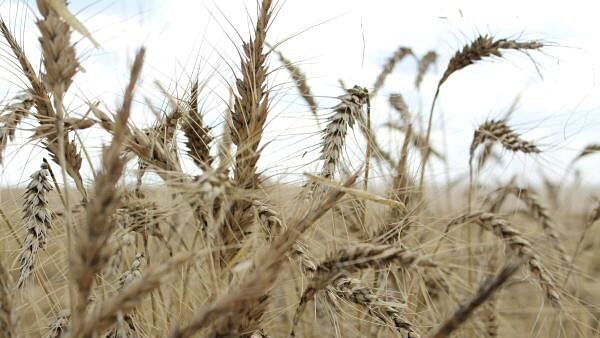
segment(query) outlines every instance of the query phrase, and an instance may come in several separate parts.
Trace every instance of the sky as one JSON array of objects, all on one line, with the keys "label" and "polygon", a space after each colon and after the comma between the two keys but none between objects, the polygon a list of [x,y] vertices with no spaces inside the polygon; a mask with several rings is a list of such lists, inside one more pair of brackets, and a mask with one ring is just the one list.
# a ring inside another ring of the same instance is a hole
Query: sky
[{"label": "sky", "polygon": [[[319,114],[323,124],[342,93],[337,80],[370,88],[387,58],[400,46],[410,47],[419,56],[433,49],[439,54],[438,64],[426,76],[420,92],[413,87],[417,61],[409,58],[397,66],[372,104],[372,115],[378,138],[387,150],[397,155],[403,135],[384,127],[385,122],[399,119],[387,104],[388,93],[402,92],[414,114],[427,114],[437,82],[454,52],[481,34],[521,40],[540,40],[549,45],[540,52],[506,54],[505,58],[485,60],[456,73],[443,85],[434,114],[432,140],[447,153],[448,165],[433,160],[428,176],[443,182],[447,170],[452,177],[459,177],[467,171],[468,151],[474,129],[489,118],[501,118],[518,96],[518,105],[509,122],[523,137],[539,144],[543,151],[541,155],[529,156],[502,152],[505,162],[480,174],[496,180],[507,179],[514,174],[533,180],[541,167],[553,180],[572,179],[574,170],[564,174],[567,165],[586,144],[600,142],[600,97],[598,89],[600,55],[598,11],[593,1],[556,2],[552,1],[422,1],[289,0],[277,2],[277,11],[267,39],[305,72],[319,104]],[[128,67],[138,46],[145,45],[148,51],[139,98],[164,106],[164,98],[157,91],[156,81],[180,96],[191,78],[210,79],[201,99],[206,123],[211,125],[217,139],[221,130],[227,92],[239,63],[237,49],[252,30],[252,21],[256,15],[256,2],[237,0],[208,1],[172,0],[72,0],[68,6],[90,30],[101,46],[97,49],[76,33],[77,48],[85,73],[78,74],[69,95],[69,109],[75,117],[86,113],[85,101],[102,100],[111,111],[119,104],[122,91],[127,81]],[[272,178],[283,180],[298,179],[303,171],[316,170],[320,138],[318,126],[276,58],[271,57],[269,85],[275,94],[264,138],[266,146],[260,164]],[[40,57],[37,39],[35,1],[0,0],[0,13],[23,43],[32,61]],[[8,149],[7,162],[0,172],[0,184],[23,184],[45,154],[42,148],[26,140],[27,131],[19,131],[20,138]],[[9,97],[24,87],[24,81],[16,75],[4,45],[0,43],[0,97]],[[364,150],[360,131],[349,134],[346,158],[351,167],[358,167]],[[97,128],[80,132],[95,165],[101,144],[109,139]],[[578,161],[574,168],[581,171],[584,182],[597,183],[597,156]],[[150,126],[156,117],[139,103],[132,118],[140,126]],[[374,176],[385,176],[386,170],[375,170]],[[194,173],[193,164],[184,163],[185,169]],[[84,163],[84,170],[89,178],[90,166]]]}]

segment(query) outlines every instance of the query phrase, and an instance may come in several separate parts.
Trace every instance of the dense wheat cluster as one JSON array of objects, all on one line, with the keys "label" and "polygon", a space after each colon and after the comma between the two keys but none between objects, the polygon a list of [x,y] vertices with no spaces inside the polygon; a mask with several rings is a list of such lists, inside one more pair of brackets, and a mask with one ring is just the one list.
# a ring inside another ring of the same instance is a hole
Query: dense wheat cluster
[{"label": "dense wheat cluster", "polygon": [[[147,50],[140,46],[130,66],[129,80],[114,111],[106,102],[88,102],[85,107],[64,104],[75,77],[85,66],[72,33],[79,32],[86,43],[97,43],[62,0],[37,0],[37,27],[41,60],[31,60],[2,16],[0,30],[6,58],[19,69],[28,87],[2,102],[0,120],[0,162],[19,129],[28,130],[30,141],[39,143],[45,157],[28,176],[25,190],[6,189],[14,209],[0,203],[0,338],[183,337],[598,337],[600,333],[600,270],[596,224],[600,218],[600,205],[557,179],[544,178],[545,187],[526,183],[528,178],[499,183],[483,180],[480,171],[507,156],[544,157],[544,145],[522,135],[507,116],[486,121],[473,131],[465,130],[472,138],[468,173],[431,193],[438,183],[427,180],[428,161],[447,162],[445,147],[432,141],[435,104],[454,74],[485,59],[498,61],[520,51],[533,57],[546,43],[479,36],[455,53],[445,68],[425,112],[408,104],[400,91],[381,98],[387,79],[401,61],[415,63],[413,91],[419,91],[440,56],[434,49],[421,55],[402,45],[392,52],[372,84],[342,85],[336,106],[320,107],[309,77],[275,45],[268,44],[270,31],[282,2],[258,0],[251,32],[239,42],[239,61],[230,80],[230,94],[220,128],[207,124],[201,101],[213,94],[199,76],[191,76],[183,94],[157,84],[166,102],[152,126],[137,126],[130,118],[134,104],[143,105],[138,88],[144,73]],[[265,175],[260,159],[270,147],[265,133],[273,116],[273,73],[287,72],[299,98],[306,103],[306,113],[321,128],[320,143],[314,149],[315,171],[305,173],[303,182],[283,183]],[[86,142],[77,136],[80,129],[95,128],[109,137],[92,175],[81,173],[82,162],[88,155]],[[385,106],[398,115],[384,125],[398,135],[392,148],[380,141],[370,114]],[[345,156],[353,132],[361,139],[358,159]],[[600,151],[596,143],[582,149],[569,166]],[[152,172],[161,181],[148,185],[144,175]],[[377,179],[385,183],[374,184],[373,168],[379,168]],[[196,167],[184,171],[184,158]]]}]

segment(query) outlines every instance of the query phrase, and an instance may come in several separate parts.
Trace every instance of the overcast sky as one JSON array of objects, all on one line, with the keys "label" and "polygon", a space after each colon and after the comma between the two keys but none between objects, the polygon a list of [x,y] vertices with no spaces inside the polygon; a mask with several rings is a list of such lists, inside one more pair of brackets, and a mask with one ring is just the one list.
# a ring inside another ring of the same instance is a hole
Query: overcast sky
[{"label": "overcast sky", "polygon": [[[370,88],[385,61],[399,46],[411,47],[418,56],[434,49],[440,56],[437,66],[427,76],[420,92],[414,89],[415,59],[407,59],[397,66],[373,104],[373,114],[379,137],[389,150],[396,152],[400,146],[402,135],[384,128],[383,123],[397,118],[387,104],[388,92],[402,92],[414,113],[428,112],[435,86],[451,55],[479,34],[490,34],[499,38],[536,39],[552,45],[541,52],[530,53],[534,61],[522,53],[507,53],[505,59],[484,61],[455,74],[443,86],[434,119],[433,141],[441,148],[446,140],[450,171],[456,177],[467,169],[468,148],[475,128],[487,119],[501,117],[519,94],[521,99],[510,122],[523,136],[540,144],[543,154],[533,157],[504,153],[505,163],[495,173],[507,177],[513,173],[534,173],[542,166],[550,176],[560,179],[566,165],[586,143],[600,142],[600,97],[598,87],[600,54],[598,10],[593,1],[552,2],[544,1],[419,1],[289,0],[278,2],[276,16],[268,36],[270,44],[281,43],[279,50],[306,72],[314,94],[319,95],[320,115],[325,118],[341,93],[338,80]],[[226,0],[216,1],[164,0],[90,1],[72,0],[69,6],[93,33],[102,48],[95,50],[87,41],[79,41],[78,48],[86,73],[77,75],[70,102],[75,115],[86,113],[80,99],[102,99],[110,109],[116,107],[127,78],[128,66],[138,46],[143,45],[149,49],[140,99],[146,96],[160,104],[153,81],[157,80],[174,91],[197,72],[202,79],[213,76],[203,102],[206,120],[219,135],[228,86],[238,62],[236,50],[252,29],[250,19],[255,17],[256,1]],[[278,70],[268,80],[276,94],[265,138],[268,143],[261,165],[277,177],[313,169],[318,150],[318,130],[309,111],[297,94],[285,70]],[[34,2],[5,1],[0,2],[0,13],[22,40],[30,57],[35,61],[39,54],[35,21]],[[5,164],[0,181],[5,184],[24,181],[35,168],[24,162],[36,163],[44,152],[21,139],[9,149],[8,159],[14,163]],[[9,96],[24,87],[13,75],[15,70],[3,48],[0,53],[0,94]],[[576,166],[584,171],[585,180],[593,182],[599,158],[589,157]],[[100,130],[83,131],[82,136],[91,142],[90,152],[95,155],[105,136]],[[360,156],[360,132],[349,135],[348,159]],[[133,119],[142,126],[152,123],[153,116],[138,106]],[[432,167],[431,175],[443,179],[443,167],[438,163]],[[280,67],[276,58],[272,58],[272,68]]]}]

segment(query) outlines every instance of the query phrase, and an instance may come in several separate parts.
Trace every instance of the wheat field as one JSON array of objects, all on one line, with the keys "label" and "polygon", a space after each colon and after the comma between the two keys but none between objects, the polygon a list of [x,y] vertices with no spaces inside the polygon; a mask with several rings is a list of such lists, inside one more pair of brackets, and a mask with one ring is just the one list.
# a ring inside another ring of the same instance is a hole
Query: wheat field
[{"label": "wheat field", "polygon": [[[284,2],[261,0],[248,12],[253,26],[248,35],[241,30],[233,77],[228,78],[230,98],[219,98],[224,112],[218,125],[208,125],[202,103],[215,94],[200,75],[180,80],[181,92],[156,84],[165,105],[157,108],[139,94],[149,51],[140,46],[130,61],[128,79],[114,108],[100,100],[75,106],[65,103],[73,90],[74,76],[86,68],[78,44],[98,45],[93,34],[63,0],[37,0],[34,9],[41,60],[30,58],[8,23],[14,19],[0,14],[3,55],[27,85],[0,104],[0,159],[10,175],[12,165],[6,158],[7,149],[22,133],[44,153],[22,187],[3,187],[0,200],[0,338],[33,337],[399,337],[600,337],[600,229],[600,200],[594,199],[594,189],[549,176],[536,183],[527,171],[509,181],[493,181],[480,174],[487,168],[501,165],[504,157],[543,158],[545,146],[525,136],[510,121],[515,109],[463,132],[472,135],[467,170],[457,179],[442,182],[427,175],[433,163],[446,163],[447,149],[432,136],[438,119],[438,101],[455,74],[473,66],[490,67],[518,54],[534,59],[553,43],[480,34],[452,54],[447,64],[439,64],[435,49],[419,55],[406,45],[393,50],[371,84],[341,84],[335,106],[322,107],[306,73],[269,39],[269,30]],[[288,85],[305,106],[304,116],[319,125],[319,144],[309,149],[309,165],[298,170],[300,179],[284,180],[274,178],[261,160],[270,149],[269,130],[277,93],[271,78],[285,72],[290,78]],[[413,90],[418,91],[435,66],[443,67],[430,103],[411,108],[400,92],[382,95],[386,82],[398,63],[415,61]],[[96,130],[106,138],[96,159],[81,130]],[[153,122],[147,127],[132,121],[133,106],[152,112]],[[589,144],[567,163],[568,168],[600,151],[599,144]],[[383,126],[372,123],[382,105],[394,111],[394,117]],[[380,140],[383,127],[397,133],[392,146]],[[82,162],[94,168],[92,173],[82,171]]]}]

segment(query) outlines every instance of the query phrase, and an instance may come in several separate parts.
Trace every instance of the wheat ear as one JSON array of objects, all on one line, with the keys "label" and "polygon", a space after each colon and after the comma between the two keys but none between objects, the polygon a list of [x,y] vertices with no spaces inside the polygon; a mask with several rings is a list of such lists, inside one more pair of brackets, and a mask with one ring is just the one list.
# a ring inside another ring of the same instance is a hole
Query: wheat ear
[{"label": "wheat ear", "polygon": [[78,297],[73,308],[75,315],[71,323],[71,333],[76,337],[82,337],[84,330],[83,316],[87,307],[87,299],[90,293],[95,276],[102,271],[109,258],[110,254],[106,248],[106,244],[115,227],[115,222],[111,219],[117,207],[118,197],[116,185],[121,176],[126,161],[121,156],[122,149],[126,136],[127,124],[131,111],[131,107],[135,88],[142,69],[146,49],[142,48],[137,54],[132,67],[129,82],[125,92],[122,106],[117,113],[111,145],[103,150],[101,171],[96,177],[94,184],[95,197],[88,204],[86,208],[86,226],[83,230],[77,249],[77,258],[74,265],[73,277],[75,281]]},{"label": "wheat ear", "polygon": [[[267,88],[267,59],[269,52],[264,51],[265,40],[275,8],[273,0],[263,0],[259,3],[258,16],[253,37],[243,45],[243,54],[241,58],[241,67],[242,77],[236,79],[237,94],[234,99],[233,109],[231,113],[232,122],[231,135],[232,142],[236,145],[234,172],[234,182],[240,189],[257,189],[260,181],[256,171],[256,167],[261,151],[258,147],[261,141],[269,109],[270,100],[269,98],[270,92]],[[242,241],[253,222],[252,205],[250,201],[240,200],[232,205],[225,226],[221,227],[221,235],[224,245],[235,243]],[[229,250],[222,253],[223,261],[226,262],[237,253],[237,250]]]},{"label": "wheat ear", "polygon": [[366,104],[369,95],[367,90],[359,86],[355,86],[347,91],[347,93],[339,98],[341,102],[334,107],[334,114],[329,118],[329,122],[323,133],[321,158],[324,162],[322,168],[321,175],[326,178],[332,178],[338,165],[341,160],[342,151],[344,146],[348,127],[352,127],[356,119],[357,115],[361,114],[363,105]]},{"label": "wheat ear", "polygon": [[500,193],[508,193],[513,195],[520,199],[527,206],[531,216],[539,222],[546,236],[548,237],[555,249],[559,254],[560,258],[565,265],[568,266],[570,261],[565,248],[557,232],[556,225],[548,213],[547,209],[542,205],[538,199],[530,190],[513,186],[507,186],[509,187],[500,188]]},{"label": "wheat ear", "polygon": [[403,248],[392,245],[371,245],[363,244],[340,250],[325,261],[319,264],[309,284],[304,290],[294,317],[291,335],[294,336],[294,331],[307,304],[314,297],[316,293],[322,290],[326,287],[341,274],[347,274],[370,268],[374,269],[387,267],[389,264],[393,264],[404,267],[417,266],[436,266],[433,262]]},{"label": "wheat ear", "polygon": [[204,126],[201,113],[199,109],[199,93],[201,89],[197,80],[192,84],[189,102],[189,109],[182,122],[181,123],[182,129],[187,139],[186,144],[188,148],[188,154],[197,166],[203,169],[211,166],[213,159],[210,153],[210,146],[213,140],[212,136],[210,134],[210,128]]},{"label": "wheat ear", "polygon": [[317,112],[318,107],[310,88],[306,76],[299,67],[286,58],[280,51],[276,51],[280,61],[286,69],[290,74],[295,85],[302,97],[306,102],[315,119],[319,123]]},{"label": "wheat ear", "polygon": [[[253,307],[257,304],[264,304],[264,298],[274,284],[283,264],[286,255],[302,235],[306,231],[320,218],[335,205],[344,194],[343,192],[334,190],[329,192],[318,205],[312,208],[299,220],[281,235],[275,239],[267,251],[255,261],[261,264],[254,264],[255,270],[244,278],[239,285],[228,293],[216,299],[213,303],[208,305],[198,314],[194,317],[192,321],[183,327],[174,329],[168,337],[172,338],[184,338],[189,337],[206,327],[215,320],[219,320],[218,327],[225,326],[232,321],[234,313],[246,313],[249,307]],[[344,182],[345,188],[354,184],[360,172],[357,172]]]},{"label": "wheat ear", "polygon": [[392,72],[395,66],[404,59],[407,55],[413,55],[412,49],[405,47],[401,46],[388,58],[386,62],[381,71],[377,77],[370,95],[374,97],[383,85],[386,79]]},{"label": "wheat ear", "polygon": [[3,156],[9,141],[14,141],[16,129],[23,120],[26,117],[30,114],[30,110],[34,104],[34,100],[30,91],[25,91],[13,98],[11,103],[1,110],[2,116],[0,116],[0,164],[3,164]]},{"label": "wheat ear", "polygon": [[467,221],[471,221],[483,227],[484,229],[492,232],[506,243],[513,253],[527,260],[529,269],[533,275],[537,277],[540,286],[544,291],[547,298],[553,306],[560,306],[560,297],[556,287],[547,272],[545,267],[538,256],[535,252],[530,242],[516,229],[506,220],[490,213],[480,213],[461,217],[451,224],[458,224]]},{"label": "wheat ear", "polygon": [[47,232],[51,227],[52,216],[48,206],[48,193],[53,189],[48,179],[48,165],[43,163],[40,169],[31,175],[31,179],[25,191],[23,212],[24,214],[24,227],[26,231],[26,235],[19,259],[20,263],[20,273],[17,285],[19,288],[24,286],[34,269],[38,259],[39,251],[45,248],[47,241]]},{"label": "wheat ear", "polygon": [[419,59],[417,73],[414,84],[417,89],[420,89],[421,84],[425,75],[431,66],[435,64],[437,60],[438,56],[435,51],[429,51]]},{"label": "wheat ear", "polygon": [[386,301],[372,291],[372,289],[361,285],[360,280],[349,278],[345,276],[340,276],[333,282],[331,286],[327,288],[327,291],[335,296],[358,305],[365,308],[371,316],[379,319],[386,324],[393,328],[404,338],[418,338],[420,337],[415,330],[412,324],[402,316],[400,310],[405,305],[392,302]]},{"label": "wheat ear", "polygon": [[[463,47],[463,49],[456,52],[449,62],[444,73],[438,83],[431,106],[430,110],[425,138],[425,144],[429,144],[431,133],[434,108],[442,85],[452,74],[484,58],[493,56],[502,57],[503,50],[516,50],[521,51],[538,50],[545,46],[543,43],[536,41],[527,41],[523,42],[509,39],[498,39],[485,35],[480,35],[474,41]],[[419,191],[423,191],[424,177],[429,154],[429,149],[428,147],[425,156],[422,158],[420,170],[421,169],[419,184]]]}]

